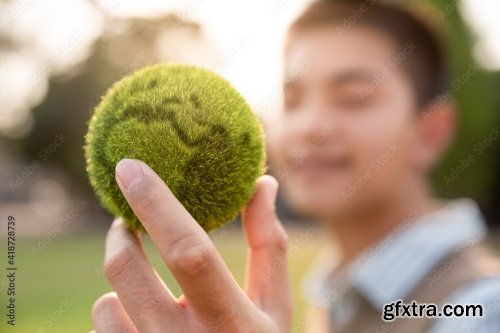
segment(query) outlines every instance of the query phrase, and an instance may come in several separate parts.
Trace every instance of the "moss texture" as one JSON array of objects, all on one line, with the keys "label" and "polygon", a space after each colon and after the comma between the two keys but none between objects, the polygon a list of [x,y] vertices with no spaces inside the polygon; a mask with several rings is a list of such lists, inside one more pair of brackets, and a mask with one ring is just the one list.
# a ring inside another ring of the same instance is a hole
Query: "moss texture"
[{"label": "moss texture", "polygon": [[144,229],[122,195],[115,180],[115,165],[123,158],[139,159],[151,166],[166,183],[177,198],[206,231],[216,228],[236,217],[253,193],[256,179],[265,171],[265,152],[262,128],[257,118],[240,94],[224,79],[210,71],[192,66],[171,64],[161,64],[144,68],[124,78],[112,86],[97,107],[91,120],[86,138],[85,154],[90,182],[103,206],[115,215],[123,216],[132,230]]}]

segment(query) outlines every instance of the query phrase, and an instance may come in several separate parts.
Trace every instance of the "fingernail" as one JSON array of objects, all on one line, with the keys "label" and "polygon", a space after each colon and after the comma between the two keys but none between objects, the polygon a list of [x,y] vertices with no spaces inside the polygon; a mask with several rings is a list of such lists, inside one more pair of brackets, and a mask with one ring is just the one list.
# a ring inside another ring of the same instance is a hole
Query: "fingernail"
[{"label": "fingernail", "polygon": [[272,179],[271,184],[272,182],[272,186],[269,186],[268,192],[273,202],[276,200],[279,185],[278,182],[277,183],[276,179]]},{"label": "fingernail", "polygon": [[133,191],[136,187],[141,181],[143,177],[143,172],[141,167],[138,161],[131,159],[121,159],[116,166],[116,171],[115,169],[117,179],[121,186],[128,191]]},{"label": "fingernail", "polygon": [[276,201],[278,189],[279,184],[278,183],[275,179],[271,179],[273,180],[269,182],[273,183],[267,187],[267,191],[268,201],[271,206],[272,209],[275,210]]}]

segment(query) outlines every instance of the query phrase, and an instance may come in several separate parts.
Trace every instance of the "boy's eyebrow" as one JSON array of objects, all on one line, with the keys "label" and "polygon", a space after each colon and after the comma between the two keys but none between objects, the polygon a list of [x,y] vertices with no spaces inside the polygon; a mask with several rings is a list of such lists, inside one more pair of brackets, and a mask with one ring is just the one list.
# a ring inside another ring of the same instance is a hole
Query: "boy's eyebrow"
[{"label": "boy's eyebrow", "polygon": [[373,81],[376,77],[376,73],[371,71],[363,70],[350,70],[352,71],[347,71],[337,74],[330,76],[327,80],[328,86],[335,86],[344,84],[360,82],[361,83],[369,83]]},{"label": "boy's eyebrow", "polygon": [[[367,70],[350,70],[330,75],[326,80],[327,85],[331,87],[352,83],[369,83],[376,79],[376,72],[371,71]],[[283,85],[285,89],[294,87],[300,85],[300,80],[296,77],[290,77],[289,79],[285,79]]]}]

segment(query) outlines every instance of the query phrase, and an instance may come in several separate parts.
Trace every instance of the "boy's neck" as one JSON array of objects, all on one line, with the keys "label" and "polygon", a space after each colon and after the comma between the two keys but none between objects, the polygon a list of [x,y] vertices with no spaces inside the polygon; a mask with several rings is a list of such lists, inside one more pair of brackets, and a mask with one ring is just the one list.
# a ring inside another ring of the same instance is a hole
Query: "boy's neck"
[{"label": "boy's neck", "polygon": [[363,215],[359,215],[352,219],[346,219],[341,221],[337,220],[330,224],[335,238],[338,242],[342,251],[342,258],[340,262],[340,269],[348,265],[353,261],[366,249],[387,236],[393,231],[403,224],[414,221],[414,217],[419,216],[437,209],[439,206],[438,202],[432,197],[427,187],[422,186],[418,189],[414,187],[404,195],[398,195],[392,200],[384,205],[380,205]]}]

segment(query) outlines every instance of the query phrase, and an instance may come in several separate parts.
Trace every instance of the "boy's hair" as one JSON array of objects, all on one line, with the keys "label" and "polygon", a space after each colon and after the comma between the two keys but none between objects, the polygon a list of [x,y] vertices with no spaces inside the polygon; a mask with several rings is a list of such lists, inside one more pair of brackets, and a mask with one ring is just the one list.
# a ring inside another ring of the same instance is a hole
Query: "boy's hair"
[{"label": "boy's hair", "polygon": [[[288,39],[298,32],[324,25],[335,25],[337,29],[336,33],[340,35],[350,29],[360,26],[372,29],[389,38],[394,44],[398,53],[402,53],[400,59],[396,59],[396,65],[401,67],[409,76],[415,90],[417,105],[422,108],[429,104],[436,98],[447,93],[449,88],[450,82],[445,52],[441,41],[430,27],[415,15],[396,5],[373,0],[314,0],[305,10],[291,25]],[[406,48],[412,51],[403,53]]]}]

